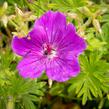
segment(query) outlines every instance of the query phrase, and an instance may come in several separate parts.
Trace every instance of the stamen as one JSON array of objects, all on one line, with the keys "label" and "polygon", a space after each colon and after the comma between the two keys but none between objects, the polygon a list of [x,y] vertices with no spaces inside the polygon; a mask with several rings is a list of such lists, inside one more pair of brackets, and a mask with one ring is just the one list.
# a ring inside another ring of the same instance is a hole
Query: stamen
[{"label": "stamen", "polygon": [[50,59],[56,56],[56,51],[53,47],[52,45],[48,44],[44,44],[43,47],[43,54],[49,58]]}]

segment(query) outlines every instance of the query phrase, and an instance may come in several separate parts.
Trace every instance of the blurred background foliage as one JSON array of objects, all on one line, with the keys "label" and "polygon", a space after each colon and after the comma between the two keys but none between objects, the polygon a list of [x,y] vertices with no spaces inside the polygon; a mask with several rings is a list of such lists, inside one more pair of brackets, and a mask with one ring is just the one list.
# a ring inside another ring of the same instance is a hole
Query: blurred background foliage
[{"label": "blurred background foliage", "polygon": [[[109,0],[0,0],[0,109],[109,109]],[[54,81],[49,80],[44,73],[42,77],[35,79],[24,79],[18,75],[16,68],[17,63],[21,57],[16,56],[11,49],[11,41],[14,35],[21,37],[25,37],[26,35],[31,29],[35,20],[39,18],[42,14],[48,10],[59,11],[63,12],[66,16],[68,22],[72,22],[76,27],[78,33],[86,40],[87,44],[87,50],[80,56],[79,60],[81,67],[81,72],[77,77],[73,78],[66,82],[62,83],[58,83]]]}]

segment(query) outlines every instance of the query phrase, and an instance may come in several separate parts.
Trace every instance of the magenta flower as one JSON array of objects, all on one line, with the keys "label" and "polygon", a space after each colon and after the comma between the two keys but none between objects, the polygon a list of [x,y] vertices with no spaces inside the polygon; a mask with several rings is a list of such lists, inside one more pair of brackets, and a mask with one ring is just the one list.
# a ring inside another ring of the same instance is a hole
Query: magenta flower
[{"label": "magenta flower", "polygon": [[61,82],[65,81],[77,75],[80,71],[80,67],[78,61],[78,57],[86,48],[86,44],[83,38],[79,37],[79,36],[76,32],[76,30],[72,23],[68,24],[66,22],[66,18],[62,13],[58,12],[55,12],[49,11],[42,16],[42,17],[37,20],[36,21],[32,30],[27,36],[27,37],[22,38],[14,37],[12,41],[12,48],[15,53],[23,57],[23,58],[19,63],[17,67],[21,76],[22,76],[25,78],[36,78],[40,76],[44,70],[49,78],[56,81]]}]

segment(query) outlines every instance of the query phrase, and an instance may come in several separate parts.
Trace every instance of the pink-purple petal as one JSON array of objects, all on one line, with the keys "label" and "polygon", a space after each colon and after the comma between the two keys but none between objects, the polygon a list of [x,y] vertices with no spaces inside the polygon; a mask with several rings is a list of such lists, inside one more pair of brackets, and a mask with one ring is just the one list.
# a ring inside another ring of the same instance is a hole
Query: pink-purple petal
[{"label": "pink-purple petal", "polygon": [[41,26],[43,27],[45,31],[47,36],[48,36],[49,42],[51,43],[55,42],[53,41],[56,40],[62,37],[64,31],[66,27],[66,18],[62,13],[58,12],[49,11],[46,13],[39,19],[35,22],[34,28],[37,28]]},{"label": "pink-purple petal", "polygon": [[36,45],[37,46],[42,46],[42,44],[48,42],[48,38],[45,31],[43,27],[39,26],[37,28],[33,28],[29,33],[28,35],[31,39]]},{"label": "pink-purple petal", "polygon": [[20,61],[17,67],[17,68],[19,71],[19,73],[22,77],[27,78],[35,78],[41,76],[41,75],[45,68],[44,62],[44,58],[42,57],[38,58],[34,56],[28,56],[26,57]]},{"label": "pink-purple petal", "polygon": [[74,52],[75,55],[78,55],[82,53],[82,50],[83,52],[86,48],[86,43],[84,39],[77,34],[75,30],[73,25],[72,24],[68,24],[67,27],[67,28],[64,35],[63,39],[59,42],[58,43],[59,48],[57,49],[62,53],[63,52],[67,52],[71,51]]},{"label": "pink-purple petal", "polygon": [[77,76],[80,71],[80,67],[78,62],[76,58],[75,58],[71,61],[72,60],[62,59],[58,59],[54,61],[50,61],[47,65],[46,72],[47,75],[50,79],[55,80],[59,82],[63,82],[68,80],[72,77],[73,77]]},{"label": "pink-purple petal", "polygon": [[31,49],[31,45],[32,45],[31,41],[30,41],[26,38],[22,38],[14,37],[12,41],[12,48],[15,53],[22,56],[26,55],[30,50]]}]

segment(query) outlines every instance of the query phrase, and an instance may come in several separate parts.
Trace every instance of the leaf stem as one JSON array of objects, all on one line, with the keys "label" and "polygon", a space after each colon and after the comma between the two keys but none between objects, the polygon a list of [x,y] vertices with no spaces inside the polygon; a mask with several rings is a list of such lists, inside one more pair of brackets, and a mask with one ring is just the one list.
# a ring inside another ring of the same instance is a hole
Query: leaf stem
[{"label": "leaf stem", "polygon": [[14,98],[11,96],[10,96],[7,103],[6,109],[14,109]]}]

